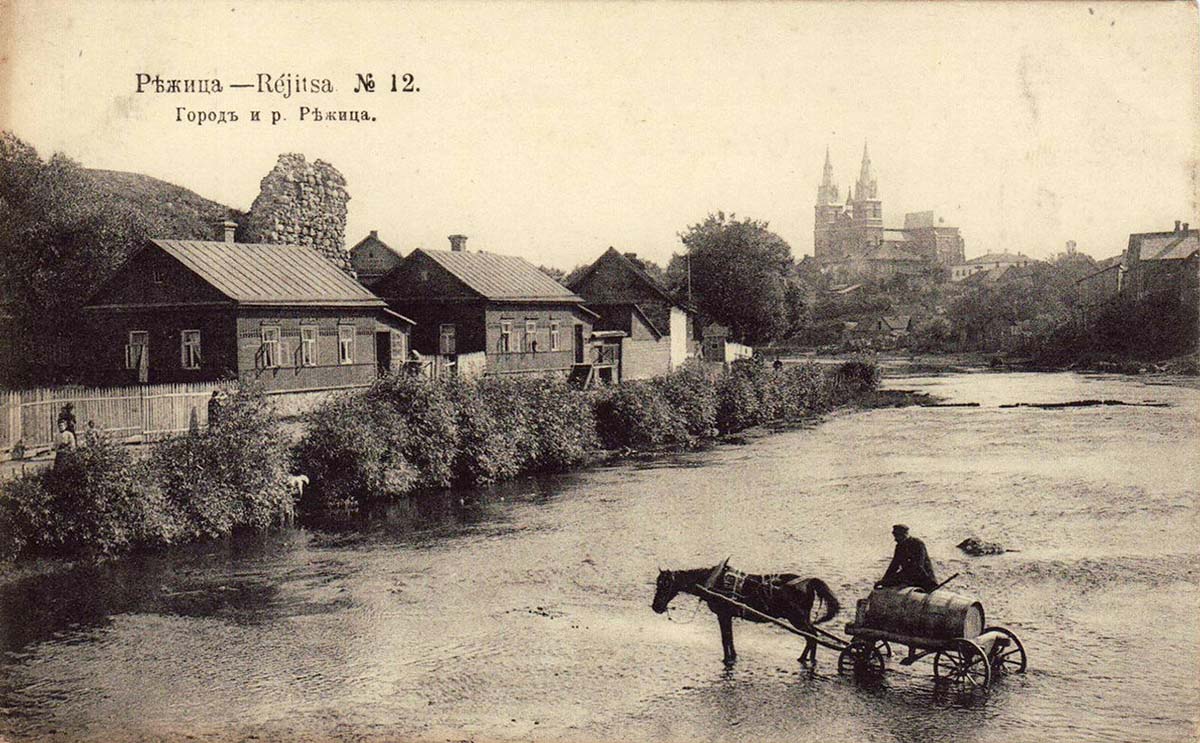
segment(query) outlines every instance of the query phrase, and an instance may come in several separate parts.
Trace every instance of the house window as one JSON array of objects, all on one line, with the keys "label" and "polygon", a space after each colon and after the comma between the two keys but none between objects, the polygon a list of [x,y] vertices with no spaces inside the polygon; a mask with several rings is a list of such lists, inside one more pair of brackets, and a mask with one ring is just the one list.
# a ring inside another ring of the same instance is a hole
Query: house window
[{"label": "house window", "polygon": [[512,351],[512,320],[502,320],[500,324],[500,335],[498,352],[502,353],[507,353]]},{"label": "house window", "polygon": [[141,368],[142,364],[146,361],[145,357],[148,351],[148,331],[139,331],[130,331],[128,335],[128,343],[125,349],[125,363],[126,369],[132,370]]},{"label": "house window", "polygon": [[181,332],[181,364],[183,369],[199,369],[201,365],[201,334],[199,330],[185,330]]},{"label": "house window", "polygon": [[338,325],[339,347],[339,364],[354,364],[355,327],[351,325]]},{"label": "house window", "polygon": [[261,344],[260,355],[263,368],[275,368],[279,367],[281,358],[280,345],[280,328],[276,326],[265,326],[261,328]]},{"label": "house window", "polygon": [[318,328],[313,325],[301,326],[300,366],[309,367],[316,366],[317,360],[317,344]]},{"label": "house window", "polygon": [[454,355],[456,352],[456,338],[455,325],[451,324],[441,324],[439,330],[439,353],[443,355]]},{"label": "house window", "polygon": [[560,351],[559,321],[553,319],[550,323],[550,351]]},{"label": "house window", "polygon": [[537,348],[536,334],[537,330],[537,321],[533,319],[528,319],[525,321],[524,346],[523,350],[527,352],[536,352]]}]

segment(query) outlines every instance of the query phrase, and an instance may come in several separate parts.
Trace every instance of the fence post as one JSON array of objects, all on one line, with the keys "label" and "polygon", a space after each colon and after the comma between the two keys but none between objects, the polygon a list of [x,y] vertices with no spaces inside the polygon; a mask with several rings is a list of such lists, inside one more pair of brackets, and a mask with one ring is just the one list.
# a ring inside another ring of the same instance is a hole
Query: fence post
[{"label": "fence post", "polygon": [[142,443],[146,443],[149,441],[150,423],[151,419],[146,385],[139,385],[138,387],[141,410]]},{"label": "fence post", "polygon": [[8,422],[10,437],[10,446],[23,439],[21,408],[21,402],[20,393],[13,391],[7,392],[9,418]]}]

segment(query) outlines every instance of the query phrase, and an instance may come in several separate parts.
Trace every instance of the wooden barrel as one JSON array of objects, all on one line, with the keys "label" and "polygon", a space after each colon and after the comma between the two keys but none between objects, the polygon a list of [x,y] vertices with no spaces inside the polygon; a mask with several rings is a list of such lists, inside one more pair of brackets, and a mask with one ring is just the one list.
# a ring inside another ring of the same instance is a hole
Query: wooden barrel
[{"label": "wooden barrel", "polygon": [[971,597],[943,589],[928,593],[914,587],[874,589],[868,598],[863,625],[870,628],[931,639],[976,638],[984,628],[984,611],[981,603]]}]

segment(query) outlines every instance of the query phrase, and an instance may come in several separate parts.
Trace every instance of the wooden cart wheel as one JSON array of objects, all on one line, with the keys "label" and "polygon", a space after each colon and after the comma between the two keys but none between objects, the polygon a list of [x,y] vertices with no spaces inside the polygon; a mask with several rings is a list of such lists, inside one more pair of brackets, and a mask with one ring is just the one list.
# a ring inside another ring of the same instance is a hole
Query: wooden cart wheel
[{"label": "wooden cart wheel", "polygon": [[972,641],[959,637],[950,647],[935,653],[934,668],[935,679],[956,684],[964,691],[971,691],[987,688],[991,679],[991,666],[989,660],[981,647]]},{"label": "wooden cart wheel", "polygon": [[994,650],[990,659],[993,676],[1025,672],[1027,665],[1027,657],[1024,647],[1017,635],[1007,628],[1000,626],[991,626],[984,629],[984,633],[995,631],[1001,633],[1011,641],[1008,646],[998,650]]},{"label": "wooden cart wheel", "polygon": [[853,641],[840,652],[838,662],[838,673],[847,673],[853,671],[856,675],[867,674],[882,675],[884,671],[884,660],[879,648],[882,641],[871,641],[867,642]]}]

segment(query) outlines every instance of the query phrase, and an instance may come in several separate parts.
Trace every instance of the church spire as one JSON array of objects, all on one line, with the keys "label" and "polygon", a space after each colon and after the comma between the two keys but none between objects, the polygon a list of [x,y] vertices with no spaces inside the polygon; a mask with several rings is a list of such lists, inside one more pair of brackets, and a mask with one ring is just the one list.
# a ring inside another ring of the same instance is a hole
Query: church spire
[{"label": "church spire", "polygon": [[818,205],[826,205],[835,203],[838,199],[838,188],[833,181],[833,169],[828,146],[827,145],[826,156],[823,171],[823,178],[818,190]]},{"label": "church spire", "polygon": [[857,184],[857,188],[859,199],[877,199],[876,182],[871,172],[871,165],[867,143],[864,140],[864,149],[859,178]]}]

